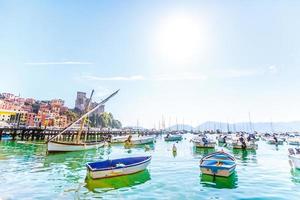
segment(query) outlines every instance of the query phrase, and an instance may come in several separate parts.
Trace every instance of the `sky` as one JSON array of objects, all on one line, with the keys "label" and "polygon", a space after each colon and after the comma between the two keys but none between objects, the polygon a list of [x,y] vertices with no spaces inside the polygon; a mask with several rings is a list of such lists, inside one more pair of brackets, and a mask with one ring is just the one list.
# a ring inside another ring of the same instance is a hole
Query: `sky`
[{"label": "sky", "polygon": [[245,1],[215,0],[211,1],[189,0],[182,1],[152,0],[104,1],[38,0],[0,0],[0,92],[9,92],[39,99],[63,98],[69,107],[74,107],[77,90],[89,93],[95,88],[94,100],[99,101],[119,88],[120,93],[106,104],[106,110],[111,112],[125,125],[136,125],[138,120],[140,126],[157,128],[160,120],[164,118],[167,125],[178,123],[197,125],[206,121],[239,122],[248,120],[249,111],[253,122],[271,121],[294,121],[300,119],[300,77],[300,1],[260,0]]}]

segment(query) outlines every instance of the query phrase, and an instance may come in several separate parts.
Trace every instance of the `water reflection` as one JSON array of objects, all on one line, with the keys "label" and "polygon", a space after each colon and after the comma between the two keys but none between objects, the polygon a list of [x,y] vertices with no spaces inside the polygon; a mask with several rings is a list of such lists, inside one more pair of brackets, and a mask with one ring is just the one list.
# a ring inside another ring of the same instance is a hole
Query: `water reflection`
[{"label": "water reflection", "polygon": [[137,185],[142,184],[150,180],[151,179],[149,171],[146,168],[146,170],[131,175],[121,176],[103,179],[93,179],[87,176],[85,180],[87,189],[93,192],[104,192],[108,190],[106,189],[117,189],[121,188],[130,187]]},{"label": "water reflection", "polygon": [[58,153],[48,154],[44,159],[44,167],[48,167],[55,164],[62,164],[72,169],[75,169],[85,167],[85,162],[95,160],[99,160],[104,159],[105,151],[107,151],[103,148],[100,148],[95,151],[95,150],[82,151],[76,152],[70,152]]},{"label": "water reflection", "polygon": [[293,167],[290,172],[292,176],[291,175],[291,179],[293,183],[300,184],[300,170],[298,169],[294,169]]},{"label": "water reflection", "polygon": [[172,151],[172,154],[174,158],[177,156],[177,151]]},{"label": "water reflection", "polygon": [[252,150],[238,149],[234,149],[232,150],[234,157],[238,160],[240,160],[245,163],[252,162],[256,163],[257,162],[256,155],[256,150]]},{"label": "water reflection", "polygon": [[220,189],[226,188],[229,189],[233,189],[238,187],[238,178],[236,173],[233,173],[231,176],[227,177],[220,177],[216,176],[216,177],[210,175],[202,174],[201,175],[200,182],[204,187],[208,187]]},{"label": "water reflection", "polygon": [[193,147],[192,152],[193,150],[193,156],[196,158],[202,158],[202,157],[211,153],[215,152],[215,149],[213,148],[201,148]]}]

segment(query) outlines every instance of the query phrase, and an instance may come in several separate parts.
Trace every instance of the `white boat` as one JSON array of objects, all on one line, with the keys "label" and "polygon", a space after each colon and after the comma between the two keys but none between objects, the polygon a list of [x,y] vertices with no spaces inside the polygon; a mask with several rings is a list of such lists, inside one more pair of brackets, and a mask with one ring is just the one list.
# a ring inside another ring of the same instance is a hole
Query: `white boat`
[{"label": "white boat", "polygon": [[202,148],[215,148],[216,144],[216,142],[211,139],[204,136],[198,136],[194,138],[193,137],[192,141],[195,147]]},{"label": "white boat", "polygon": [[104,146],[104,142],[94,142],[76,143],[65,142],[57,141],[51,141],[49,142],[48,143],[48,151],[49,153],[56,152],[64,152],[79,151],[92,149],[96,149]]},{"label": "white boat", "polygon": [[178,134],[166,134],[168,135],[164,137],[164,140],[167,141],[179,141],[183,139],[182,135]]},{"label": "white boat", "polygon": [[234,173],[236,166],[236,162],[234,157],[226,153],[221,151],[222,152],[217,152],[207,155],[200,160],[200,169],[203,175],[204,174],[216,176],[228,177],[232,174]]},{"label": "white boat", "polygon": [[283,145],[284,141],[279,138],[278,137],[276,142],[275,138],[271,137],[267,137],[269,138],[266,138],[266,140],[268,144]]},{"label": "white boat", "polygon": [[[79,119],[72,123],[63,130],[57,135],[51,138],[47,141],[47,151],[48,153],[55,152],[62,152],[79,151],[83,150],[94,149],[104,146],[104,142],[100,141],[82,141],[81,139],[82,131],[88,115],[94,112],[111,98],[117,94],[119,90],[113,93],[100,103],[92,109],[90,111],[89,108],[90,104],[94,90],[93,90],[89,99],[89,101],[86,108],[86,113],[82,115]],[[58,141],[58,139],[57,138],[67,131],[67,130],[72,129],[73,126],[81,121],[81,123],[80,128],[77,135],[75,136],[73,141]]]},{"label": "white boat", "polygon": [[300,169],[300,149],[296,148],[295,149],[291,148],[289,148],[289,158],[290,164],[293,168]]},{"label": "white boat", "polygon": [[300,138],[296,137],[291,137],[287,139],[288,144],[291,145],[300,145]]},{"label": "white boat", "polygon": [[87,165],[88,176],[94,179],[108,178],[111,177],[132,174],[145,170],[149,164],[151,160],[151,156],[146,156],[144,157],[134,157],[124,158],[118,159],[108,160],[97,162],[87,163],[86,167]]},{"label": "white boat", "polygon": [[139,137],[134,137],[131,139],[131,143],[132,145],[136,145],[149,144],[154,143],[155,139],[155,137],[153,136],[141,136]]},{"label": "white boat", "polygon": [[246,141],[243,145],[243,143],[239,141],[235,141],[231,143],[232,148],[235,149],[244,149],[253,150],[257,150],[258,146],[254,141]]},{"label": "white boat", "polygon": [[129,136],[128,135],[126,136],[118,136],[112,137],[111,142],[112,143],[123,143],[127,140]]}]

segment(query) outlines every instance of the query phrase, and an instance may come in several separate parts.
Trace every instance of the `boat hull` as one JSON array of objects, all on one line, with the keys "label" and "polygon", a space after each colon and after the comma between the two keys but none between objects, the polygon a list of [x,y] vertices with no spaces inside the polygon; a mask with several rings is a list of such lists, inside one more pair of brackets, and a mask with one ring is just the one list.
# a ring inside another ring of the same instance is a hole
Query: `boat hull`
[{"label": "boat hull", "polygon": [[202,142],[193,141],[194,146],[197,148],[215,148],[216,144],[217,143],[209,143],[205,144]]},{"label": "boat hull", "polygon": [[50,141],[47,145],[47,149],[49,153],[56,152],[65,152],[80,151],[92,149],[96,149],[104,146],[104,144],[103,142],[97,143],[84,143],[80,144],[63,142]]},{"label": "boat hull", "polygon": [[122,136],[120,137],[115,137],[111,139],[111,143],[124,143],[128,138],[128,136]]},{"label": "boat hull", "polygon": [[293,168],[300,169],[300,155],[289,155],[289,158]]},{"label": "boat hull", "polygon": [[226,153],[222,152],[216,152],[203,157],[200,161],[200,170],[202,173],[203,174],[216,176],[227,177],[228,177],[235,172],[236,165],[234,157]]},{"label": "boat hull", "polygon": [[226,169],[222,170],[218,170],[217,173],[213,172],[210,168],[202,167],[200,167],[201,173],[208,175],[219,176],[223,177],[227,177],[231,176],[234,172],[235,170],[235,166],[233,166],[233,167],[227,170],[228,169],[224,170]]},{"label": "boat hull", "polygon": [[181,141],[183,139],[181,135],[177,135],[179,136],[174,136],[164,137],[164,140],[167,141]]},{"label": "boat hull", "polygon": [[131,144],[134,145],[138,145],[149,144],[154,143],[155,138],[153,137],[150,137],[146,138],[134,138],[131,140]]},{"label": "boat hull", "polygon": [[244,146],[240,143],[232,143],[232,145],[231,145],[233,149],[241,149],[252,150],[256,150],[258,149],[258,145],[254,143],[246,143],[246,147],[242,147]]},{"label": "boat hull", "polygon": [[93,179],[100,179],[113,177],[118,176],[122,176],[132,174],[134,174],[142,171],[145,170],[150,163],[151,161],[151,157],[148,157],[150,158],[140,163],[134,164],[136,165],[122,167],[120,168],[104,170],[94,170],[94,171],[89,167],[87,167],[87,170],[88,176],[92,178]]}]

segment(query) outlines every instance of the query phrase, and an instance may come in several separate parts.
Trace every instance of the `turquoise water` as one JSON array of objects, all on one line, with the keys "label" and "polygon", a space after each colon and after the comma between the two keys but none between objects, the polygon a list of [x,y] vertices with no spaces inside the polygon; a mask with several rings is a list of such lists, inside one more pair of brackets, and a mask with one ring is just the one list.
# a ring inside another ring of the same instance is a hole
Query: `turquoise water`
[{"label": "turquoise water", "polygon": [[[300,199],[300,170],[290,170],[287,154],[288,145],[277,146],[269,145],[262,141],[258,142],[259,147],[257,151],[250,151],[223,149],[235,155],[237,162],[236,173],[229,178],[217,178],[214,182],[211,176],[204,176],[200,174],[199,161],[203,155],[212,151],[195,149],[190,141],[191,135],[185,135],[183,141],[177,143],[177,155],[172,154],[172,146],[174,142],[164,142],[162,136],[158,137],[156,142],[149,151],[145,151],[144,147],[133,148],[129,151],[121,145],[114,145],[96,150],[58,154],[46,155],[46,146],[42,144],[19,144],[15,142],[7,141],[0,142],[0,199]],[[133,175],[94,181],[86,178],[86,172],[85,163],[101,159],[125,157],[136,155],[152,155],[152,161],[147,170]]]}]

